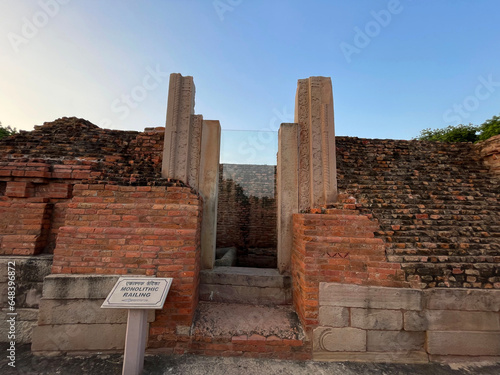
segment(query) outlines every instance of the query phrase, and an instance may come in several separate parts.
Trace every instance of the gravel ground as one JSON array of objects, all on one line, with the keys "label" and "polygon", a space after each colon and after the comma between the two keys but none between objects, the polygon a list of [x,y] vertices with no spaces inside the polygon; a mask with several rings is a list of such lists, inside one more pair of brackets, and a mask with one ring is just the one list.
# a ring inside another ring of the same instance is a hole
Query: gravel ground
[{"label": "gravel ground", "polygon": [[[333,363],[306,361],[288,361],[238,358],[206,357],[190,355],[173,356],[169,355],[148,355],[145,360],[144,375],[174,375],[178,374],[187,375],[205,375],[209,374],[238,375],[254,374],[263,375],[305,374],[324,375],[328,374],[343,375],[375,374],[388,375],[416,374],[449,375],[481,374],[488,375],[500,375],[500,363],[465,366],[461,365],[422,364],[418,365],[392,364],[358,363],[347,362],[343,363]],[[81,375],[85,374],[100,375],[106,375],[121,374],[123,356],[118,354],[83,356],[60,356],[44,357],[31,355],[30,345],[18,345],[16,353],[16,368],[9,367],[6,356],[0,357],[0,374],[5,375],[13,374],[34,375],[56,375],[60,374]],[[7,350],[7,344],[0,344],[0,348],[4,354]]]}]

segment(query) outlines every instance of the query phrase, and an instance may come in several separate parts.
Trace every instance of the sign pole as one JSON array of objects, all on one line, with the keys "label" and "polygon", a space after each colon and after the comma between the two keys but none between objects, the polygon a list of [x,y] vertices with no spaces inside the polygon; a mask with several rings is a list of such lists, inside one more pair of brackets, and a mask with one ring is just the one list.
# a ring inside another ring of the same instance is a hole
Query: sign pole
[{"label": "sign pole", "polygon": [[140,375],[142,372],[144,364],[144,358],[148,329],[148,325],[147,320],[148,310],[142,309],[129,309],[128,314],[125,347],[123,367],[122,375]]},{"label": "sign pole", "polygon": [[153,310],[162,309],[171,285],[174,278],[136,277],[121,276],[118,280],[100,308],[114,308],[127,309],[128,313],[124,357],[122,375],[141,375],[144,365],[144,358],[148,333],[148,311]]}]

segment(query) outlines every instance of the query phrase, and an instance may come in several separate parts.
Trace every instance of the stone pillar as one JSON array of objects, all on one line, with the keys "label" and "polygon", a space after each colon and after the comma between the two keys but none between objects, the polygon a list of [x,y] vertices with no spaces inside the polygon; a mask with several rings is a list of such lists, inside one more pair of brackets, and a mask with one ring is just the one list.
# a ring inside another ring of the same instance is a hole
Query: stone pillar
[{"label": "stone pillar", "polygon": [[192,149],[191,145],[193,132],[195,88],[193,78],[189,76],[185,77],[177,73],[172,73],[170,77],[164,144],[162,167],[162,176],[165,178],[171,178],[178,179],[188,184],[192,160],[191,155]]},{"label": "stone pillar", "polygon": [[215,260],[219,162],[221,131],[219,121],[204,121],[202,115],[194,115],[195,95],[195,88],[192,76],[184,77],[174,72],[170,77],[162,168],[162,177],[180,180],[199,192],[204,199],[201,238],[201,258],[202,268],[213,268]]},{"label": "stone pillar", "polygon": [[327,77],[311,77],[307,79],[299,80],[296,94],[295,121],[299,126],[299,210],[303,210],[336,202],[337,192],[334,124],[333,99],[331,79]]},{"label": "stone pillar", "polygon": [[201,156],[199,174],[199,191],[203,198],[203,216],[201,232],[201,265],[203,269],[210,269],[214,267],[216,249],[217,215],[218,190],[221,129],[219,121],[208,121],[203,121],[201,141]]},{"label": "stone pillar", "polygon": [[290,271],[292,244],[293,244],[293,229],[292,214],[298,212],[298,124],[281,124],[278,135],[277,187],[277,262],[280,273]]}]

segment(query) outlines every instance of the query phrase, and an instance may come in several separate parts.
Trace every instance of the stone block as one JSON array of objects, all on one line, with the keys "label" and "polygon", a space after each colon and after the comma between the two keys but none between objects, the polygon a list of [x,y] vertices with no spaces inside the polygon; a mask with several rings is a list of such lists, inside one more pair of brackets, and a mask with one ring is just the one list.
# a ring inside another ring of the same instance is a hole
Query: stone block
[{"label": "stone block", "polygon": [[126,324],[73,324],[69,325],[48,325],[35,327],[32,338],[32,346],[31,348],[33,352],[41,352],[92,351],[119,350],[123,350],[124,348],[126,329]]},{"label": "stone block", "polygon": [[372,309],[351,308],[351,326],[356,328],[376,330],[400,330],[403,326],[403,317],[401,311],[394,310]]},{"label": "stone block", "polygon": [[291,289],[287,288],[257,287],[248,286],[232,285],[204,284],[200,284],[200,300],[205,301],[218,302],[233,303],[254,304],[271,305],[275,304],[280,305],[290,304],[292,301],[292,294]]},{"label": "stone block", "polygon": [[348,308],[342,307],[323,306],[319,308],[319,324],[322,326],[336,327],[338,328],[345,327],[349,326],[349,312]]},{"label": "stone block", "polygon": [[423,352],[403,352],[399,353],[395,352],[391,353],[375,352],[313,352],[313,360],[317,361],[346,362],[362,362],[383,363],[424,364],[429,362],[427,353]]},{"label": "stone block", "polygon": [[404,314],[404,331],[427,331],[427,322],[426,315],[424,311],[405,311]]},{"label": "stone block", "polygon": [[108,276],[102,275],[79,275],[55,274],[47,276],[44,280],[43,291],[43,297],[46,299],[102,299],[106,298],[120,276],[112,275]]},{"label": "stone block", "polygon": [[331,352],[362,352],[366,351],[366,331],[354,328],[340,328],[318,327],[313,332],[313,351],[318,352],[324,351]]},{"label": "stone block", "polygon": [[202,284],[234,285],[265,288],[287,288],[291,286],[291,277],[288,275],[280,275],[276,269],[264,269],[241,267],[226,267],[222,266],[211,270],[202,270],[200,273],[200,280]]},{"label": "stone block", "polygon": [[480,311],[492,311],[496,312],[500,311],[500,290],[490,290],[439,289],[428,289],[424,292],[425,296],[425,305],[427,309],[438,310],[457,310]]},{"label": "stone block", "polygon": [[388,331],[367,331],[367,351],[379,352],[390,352],[413,351],[423,351],[425,342],[425,333],[423,332]]},{"label": "stone block", "polygon": [[[32,338],[32,334],[33,328],[37,326],[37,322],[30,320],[22,320],[18,318],[16,324],[15,341],[18,343],[31,343]],[[6,321],[2,321],[0,325],[0,342],[9,342],[10,340],[8,337],[9,326]]]},{"label": "stone block", "polygon": [[330,306],[351,307],[381,309],[389,309],[422,310],[422,292],[419,290],[397,288],[351,285],[332,283],[327,283],[321,282],[319,293],[320,306],[326,305]]},{"label": "stone block", "polygon": [[[17,320],[30,321],[38,321],[38,309],[24,308],[16,308],[15,312],[17,313]],[[6,309],[2,309],[2,313],[5,317],[8,312],[10,312],[9,309],[5,308]]]},{"label": "stone block", "polygon": [[479,312],[465,311],[443,310],[426,310],[427,330],[444,331],[500,331],[500,314],[493,312]]},{"label": "stone block", "polygon": [[427,331],[427,353],[434,355],[452,355],[475,356],[500,356],[500,332],[477,332],[443,331]]},{"label": "stone block", "polygon": [[447,356],[437,355],[429,355],[429,361],[433,362],[454,364],[456,366],[463,363],[465,366],[470,367],[474,366],[474,367],[478,368],[482,367],[481,362],[486,366],[499,362],[500,364],[500,356],[453,356],[445,355]]},{"label": "stone block", "polygon": [[[91,299],[85,300],[81,299],[75,300],[54,300],[42,299],[40,306],[39,321],[39,325],[52,325],[75,324],[83,323],[92,324],[106,324],[127,323],[127,310],[123,309],[101,309],[104,299]],[[148,312],[148,322],[154,321],[155,317],[154,309]]]}]

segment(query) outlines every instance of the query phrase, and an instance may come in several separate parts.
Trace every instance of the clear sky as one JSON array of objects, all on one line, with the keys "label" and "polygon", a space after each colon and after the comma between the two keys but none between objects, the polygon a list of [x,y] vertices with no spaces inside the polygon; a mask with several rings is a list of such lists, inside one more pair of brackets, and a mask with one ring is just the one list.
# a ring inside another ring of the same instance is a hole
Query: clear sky
[{"label": "clear sky", "polygon": [[500,113],[500,1],[496,0],[299,0],[0,0],[0,122],[26,131],[39,124],[64,116],[82,117],[102,127],[117,129],[142,130],[146,127],[164,126],[169,74],[175,72],[193,76],[197,90],[195,111],[206,119],[220,120],[223,129],[246,130],[277,130],[281,122],[292,122],[297,80],[311,76],[330,76],[333,81],[336,135],[376,138],[412,139],[424,128],[436,128],[470,122],[478,124]]}]

